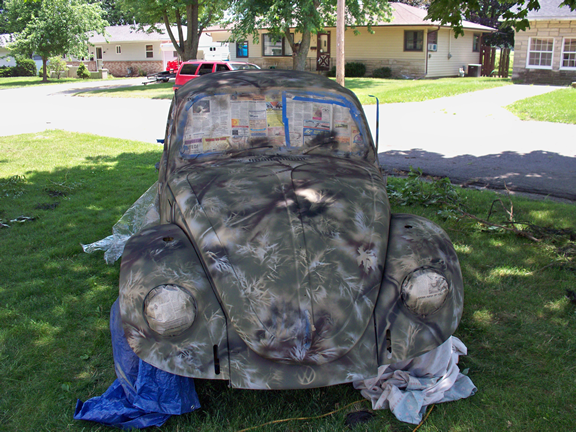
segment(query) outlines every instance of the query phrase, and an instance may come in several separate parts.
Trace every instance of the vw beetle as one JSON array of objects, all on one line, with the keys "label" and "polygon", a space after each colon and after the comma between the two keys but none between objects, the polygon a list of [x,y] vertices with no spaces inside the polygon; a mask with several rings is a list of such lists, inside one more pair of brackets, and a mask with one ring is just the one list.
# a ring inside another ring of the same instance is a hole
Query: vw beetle
[{"label": "vw beetle", "polygon": [[289,389],[328,386],[376,376],[379,366],[413,358],[438,347],[453,334],[461,318],[463,306],[463,284],[458,260],[451,241],[442,229],[424,217],[391,213],[384,178],[378,164],[377,154],[362,107],[353,93],[331,81],[315,74],[273,70],[224,72],[194,79],[176,92],[169,114],[158,182],[159,224],[140,231],[127,242],[121,262],[119,306],[125,335],[133,351],[144,361],[164,371],[193,378],[229,380],[231,387],[253,389]]}]

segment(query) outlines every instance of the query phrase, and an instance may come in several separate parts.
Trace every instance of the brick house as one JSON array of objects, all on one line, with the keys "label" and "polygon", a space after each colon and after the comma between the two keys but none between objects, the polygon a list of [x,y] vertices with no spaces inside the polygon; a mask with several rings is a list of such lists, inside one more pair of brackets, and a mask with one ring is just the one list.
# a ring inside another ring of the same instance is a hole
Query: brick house
[{"label": "brick house", "polygon": [[567,7],[558,7],[563,0],[540,0],[541,8],[537,11],[532,11],[527,14],[530,25],[529,30],[516,32],[515,36],[514,57],[514,64],[512,78],[526,83],[566,85],[576,81],[576,10],[572,11]]}]

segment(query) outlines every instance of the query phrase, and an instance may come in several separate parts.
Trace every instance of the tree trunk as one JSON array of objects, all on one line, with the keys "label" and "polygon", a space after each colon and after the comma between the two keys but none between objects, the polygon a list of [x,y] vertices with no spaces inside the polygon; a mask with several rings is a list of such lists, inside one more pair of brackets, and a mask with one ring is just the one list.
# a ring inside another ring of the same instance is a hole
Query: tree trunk
[{"label": "tree trunk", "polygon": [[48,58],[46,57],[42,57],[42,59],[43,67],[42,65],[43,71],[43,77],[42,82],[48,82],[47,75],[47,64]]},{"label": "tree trunk", "polygon": [[166,10],[163,15],[164,22],[168,35],[176,50],[183,61],[191,60],[197,58],[197,54],[200,32],[198,30],[198,0],[192,4],[186,6],[186,34],[185,36],[182,30],[183,24],[179,13],[176,14],[176,22],[178,29],[178,41],[172,31]]},{"label": "tree trunk", "polygon": [[199,24],[198,17],[199,11],[198,0],[196,0],[191,4],[186,5],[187,25],[187,37],[185,45],[185,55],[186,59],[183,58],[183,60],[197,59],[197,55],[199,40],[200,35],[198,30]]},{"label": "tree trunk", "polygon": [[302,39],[300,44],[296,45],[291,34],[289,28],[285,33],[287,39],[292,49],[293,55],[293,70],[304,71],[306,66],[306,61],[310,47],[311,39],[311,31],[305,31],[302,35]]}]

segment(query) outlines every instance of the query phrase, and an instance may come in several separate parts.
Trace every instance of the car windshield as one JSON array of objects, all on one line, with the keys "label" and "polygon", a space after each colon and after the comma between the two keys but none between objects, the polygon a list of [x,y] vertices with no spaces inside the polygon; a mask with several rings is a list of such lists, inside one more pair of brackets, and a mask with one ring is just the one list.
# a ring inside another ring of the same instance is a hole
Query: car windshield
[{"label": "car windshield", "polygon": [[252,149],[271,149],[275,152],[287,152],[293,154],[307,154],[313,152],[327,152],[366,155],[370,146],[365,138],[368,133],[361,119],[362,115],[355,105],[342,96],[336,93],[273,89],[267,91],[226,93],[213,95],[200,95],[187,102],[185,109],[181,113],[181,125],[185,127],[179,131],[180,157],[186,159],[193,159],[200,156],[220,154],[232,155],[243,154]]},{"label": "car windshield", "polygon": [[230,66],[232,70],[252,70],[261,69],[257,66],[252,64],[242,63],[229,63]]}]

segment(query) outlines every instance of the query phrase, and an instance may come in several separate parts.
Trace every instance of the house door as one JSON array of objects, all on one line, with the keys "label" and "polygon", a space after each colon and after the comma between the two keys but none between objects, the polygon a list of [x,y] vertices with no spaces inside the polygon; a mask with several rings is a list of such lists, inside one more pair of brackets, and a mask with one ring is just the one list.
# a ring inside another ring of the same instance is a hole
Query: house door
[{"label": "house door", "polygon": [[330,69],[330,33],[318,33],[317,38],[317,71],[326,71]]},{"label": "house door", "polygon": [[103,66],[102,47],[96,47],[96,68],[97,70],[101,70],[103,67]]}]

